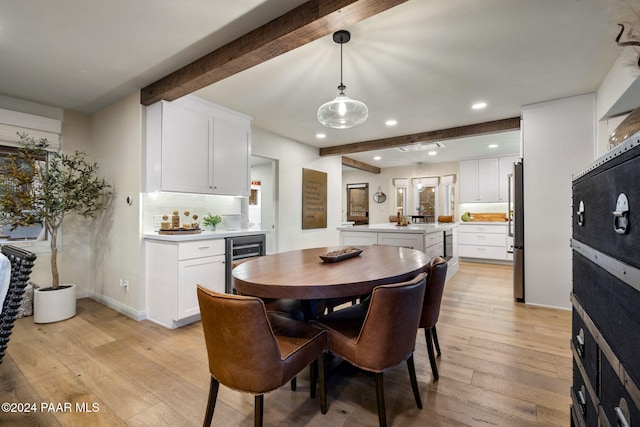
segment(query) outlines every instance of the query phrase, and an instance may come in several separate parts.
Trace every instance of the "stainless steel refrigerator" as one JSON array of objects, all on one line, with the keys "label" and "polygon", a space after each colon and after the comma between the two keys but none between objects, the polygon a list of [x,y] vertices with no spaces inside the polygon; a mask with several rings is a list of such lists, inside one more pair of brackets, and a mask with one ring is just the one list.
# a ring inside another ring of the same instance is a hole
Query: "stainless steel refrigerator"
[{"label": "stainless steel refrigerator", "polygon": [[524,262],[524,212],[523,189],[523,163],[521,159],[520,161],[514,164],[514,172],[509,177],[509,221],[508,225],[509,229],[509,236],[513,238],[513,244],[512,248],[513,256],[513,287],[514,299],[519,302],[524,302],[525,293]]}]

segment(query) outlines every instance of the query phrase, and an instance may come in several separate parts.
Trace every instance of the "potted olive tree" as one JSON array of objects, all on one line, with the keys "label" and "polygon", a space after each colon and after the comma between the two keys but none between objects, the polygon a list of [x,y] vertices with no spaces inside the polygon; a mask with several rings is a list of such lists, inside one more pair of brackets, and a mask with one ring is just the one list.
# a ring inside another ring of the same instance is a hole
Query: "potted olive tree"
[{"label": "potted olive tree", "polygon": [[66,216],[72,214],[78,214],[86,218],[95,217],[106,205],[112,193],[111,186],[97,176],[97,164],[86,161],[85,154],[77,151],[72,154],[50,153],[46,162],[48,141],[44,138],[38,140],[23,133],[19,133],[19,147],[16,154],[8,156],[0,167],[0,210],[2,217],[0,221],[14,229],[18,227],[28,227],[39,223],[45,226],[50,243],[52,283],[50,287],[40,287],[34,293],[34,322],[39,323],[48,323],[66,319],[74,316],[76,311],[75,284],[67,285],[60,285],[57,261],[59,231]]}]

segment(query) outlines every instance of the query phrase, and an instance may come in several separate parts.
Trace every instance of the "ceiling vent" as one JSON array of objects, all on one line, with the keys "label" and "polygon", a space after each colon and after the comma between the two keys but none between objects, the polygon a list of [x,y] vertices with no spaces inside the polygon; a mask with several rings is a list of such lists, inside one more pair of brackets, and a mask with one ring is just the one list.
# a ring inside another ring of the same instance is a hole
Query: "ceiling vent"
[{"label": "ceiling vent", "polygon": [[412,152],[428,150],[435,150],[440,148],[444,148],[447,146],[442,142],[436,142],[432,143],[416,143],[411,145],[400,147],[396,147],[396,149],[402,152]]}]

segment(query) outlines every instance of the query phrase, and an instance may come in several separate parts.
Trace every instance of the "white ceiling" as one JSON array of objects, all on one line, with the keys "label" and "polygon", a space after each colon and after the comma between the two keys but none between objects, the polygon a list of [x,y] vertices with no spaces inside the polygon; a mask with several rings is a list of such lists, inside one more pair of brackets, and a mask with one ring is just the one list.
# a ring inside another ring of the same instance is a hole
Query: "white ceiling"
[{"label": "white ceiling", "polygon": [[[252,116],[254,125],[303,143],[323,147],[442,129],[519,116],[523,105],[596,91],[622,49],[613,43],[618,30],[615,19],[608,15],[608,2],[600,0],[411,0],[348,28],[353,39],[344,46],[344,79],[347,94],[368,104],[370,114],[367,122],[356,128],[344,130],[325,129],[315,118],[318,106],[336,96],[339,82],[339,47],[329,35],[197,92],[197,95]],[[0,94],[87,113],[95,112],[301,4],[303,0],[115,0],[0,0]],[[392,157],[386,150],[380,163],[373,162],[371,153],[353,154],[349,157],[381,166],[456,158],[492,154],[501,151],[518,152],[519,136],[515,133],[468,141],[446,141],[447,147],[431,159],[424,153]],[[481,99],[489,104],[483,111],[472,111],[470,105]],[[398,120],[398,125],[390,129],[383,124],[389,117]],[[488,140],[499,140],[500,148],[488,151]],[[328,135],[323,141],[314,137],[320,130]]]}]

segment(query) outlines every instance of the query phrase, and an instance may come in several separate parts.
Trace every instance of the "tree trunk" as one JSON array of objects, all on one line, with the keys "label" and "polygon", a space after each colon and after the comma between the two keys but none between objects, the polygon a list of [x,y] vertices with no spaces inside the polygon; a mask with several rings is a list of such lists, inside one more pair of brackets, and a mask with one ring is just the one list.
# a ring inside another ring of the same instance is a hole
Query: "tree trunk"
[{"label": "tree trunk", "polygon": [[55,227],[51,227],[50,234],[51,234],[50,238],[51,248],[51,261],[52,283],[52,288],[57,289],[59,285],[59,277],[57,265],[57,252],[58,254],[57,245],[57,239],[58,229]]}]

